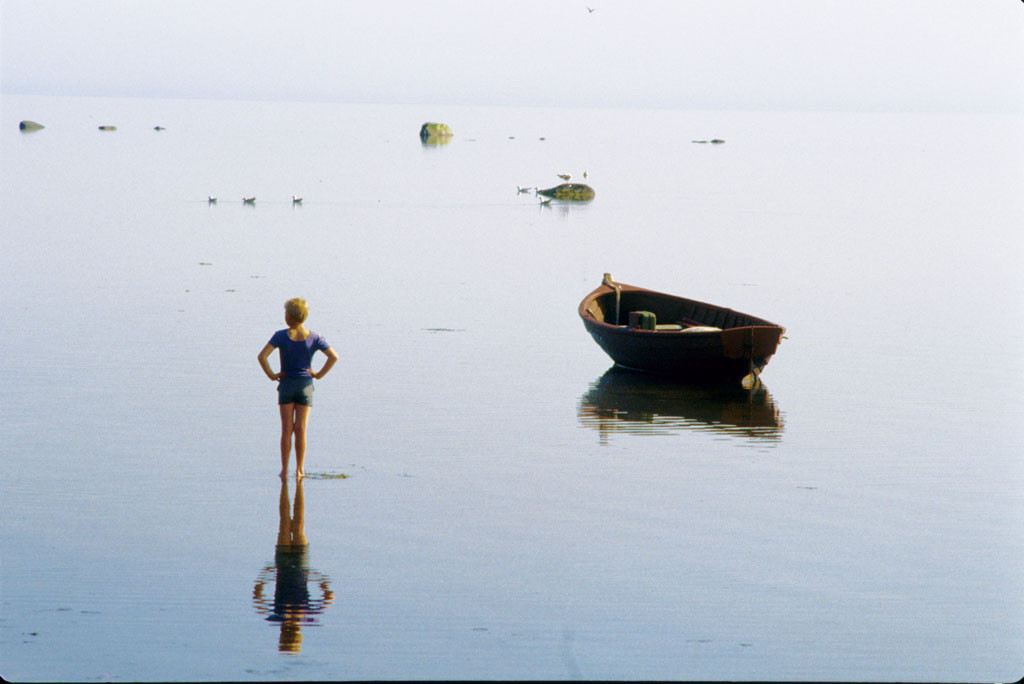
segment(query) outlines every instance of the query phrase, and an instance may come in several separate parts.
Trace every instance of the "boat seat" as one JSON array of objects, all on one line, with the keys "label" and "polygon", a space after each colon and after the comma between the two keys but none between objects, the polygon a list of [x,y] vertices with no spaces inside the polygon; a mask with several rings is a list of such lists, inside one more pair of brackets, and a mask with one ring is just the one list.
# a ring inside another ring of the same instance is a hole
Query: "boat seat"
[{"label": "boat seat", "polygon": [[719,332],[722,330],[721,328],[712,326],[696,325],[681,329],[683,333],[696,333]]},{"label": "boat seat", "polygon": [[657,324],[655,329],[659,331],[678,331],[683,330],[683,326],[679,324]]}]

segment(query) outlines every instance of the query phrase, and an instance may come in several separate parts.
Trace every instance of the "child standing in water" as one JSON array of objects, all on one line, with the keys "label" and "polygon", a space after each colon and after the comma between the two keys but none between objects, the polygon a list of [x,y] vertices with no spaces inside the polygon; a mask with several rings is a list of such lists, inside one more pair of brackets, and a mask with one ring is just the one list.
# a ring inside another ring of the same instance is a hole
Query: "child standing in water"
[{"label": "child standing in water", "polygon": [[[296,478],[304,477],[304,463],[306,442],[306,430],[312,405],[313,379],[323,378],[338,360],[338,356],[323,337],[303,326],[308,314],[308,305],[302,298],[294,298],[287,301],[284,306],[287,328],[276,332],[258,354],[258,360],[265,374],[273,381],[278,382],[278,399],[282,428],[280,445],[282,466],[280,477],[287,476],[293,433],[296,453]],[[312,356],[318,350],[322,351],[328,358],[319,372],[312,372]],[[280,350],[280,372],[274,373],[267,359],[276,347]]]}]

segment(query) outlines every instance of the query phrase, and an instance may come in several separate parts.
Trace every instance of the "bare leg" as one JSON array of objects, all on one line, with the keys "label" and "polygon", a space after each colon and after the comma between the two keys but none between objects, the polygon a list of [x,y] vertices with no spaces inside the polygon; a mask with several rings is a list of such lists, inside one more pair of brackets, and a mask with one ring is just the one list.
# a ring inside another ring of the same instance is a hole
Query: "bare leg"
[{"label": "bare leg", "polygon": [[296,467],[297,478],[304,478],[304,463],[306,444],[306,433],[311,407],[298,404],[294,404],[294,410],[293,429],[295,437]]},{"label": "bare leg", "polygon": [[287,477],[288,464],[289,462],[294,424],[295,403],[279,405],[282,430],[280,444],[282,469],[280,473],[280,477]]}]

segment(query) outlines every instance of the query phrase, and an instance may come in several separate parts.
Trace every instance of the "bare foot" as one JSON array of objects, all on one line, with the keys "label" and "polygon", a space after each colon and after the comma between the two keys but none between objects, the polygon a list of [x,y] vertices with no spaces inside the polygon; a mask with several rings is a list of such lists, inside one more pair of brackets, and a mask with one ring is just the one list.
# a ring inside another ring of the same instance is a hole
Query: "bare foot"
[{"label": "bare foot", "polygon": [[297,479],[301,479],[305,477],[305,476],[303,471],[296,471],[296,475]]},{"label": "bare foot", "polygon": [[279,473],[279,477],[282,479],[286,479],[287,477],[287,472],[283,470]]}]

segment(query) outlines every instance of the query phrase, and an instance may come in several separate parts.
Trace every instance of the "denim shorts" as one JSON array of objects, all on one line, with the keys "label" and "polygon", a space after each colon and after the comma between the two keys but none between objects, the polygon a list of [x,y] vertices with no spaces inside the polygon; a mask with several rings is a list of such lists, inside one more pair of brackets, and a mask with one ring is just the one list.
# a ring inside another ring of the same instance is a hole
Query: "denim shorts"
[{"label": "denim shorts", "polygon": [[294,378],[286,377],[280,379],[278,385],[279,405],[294,403],[305,406],[312,406],[313,393],[314,389],[312,377],[300,377]]}]

